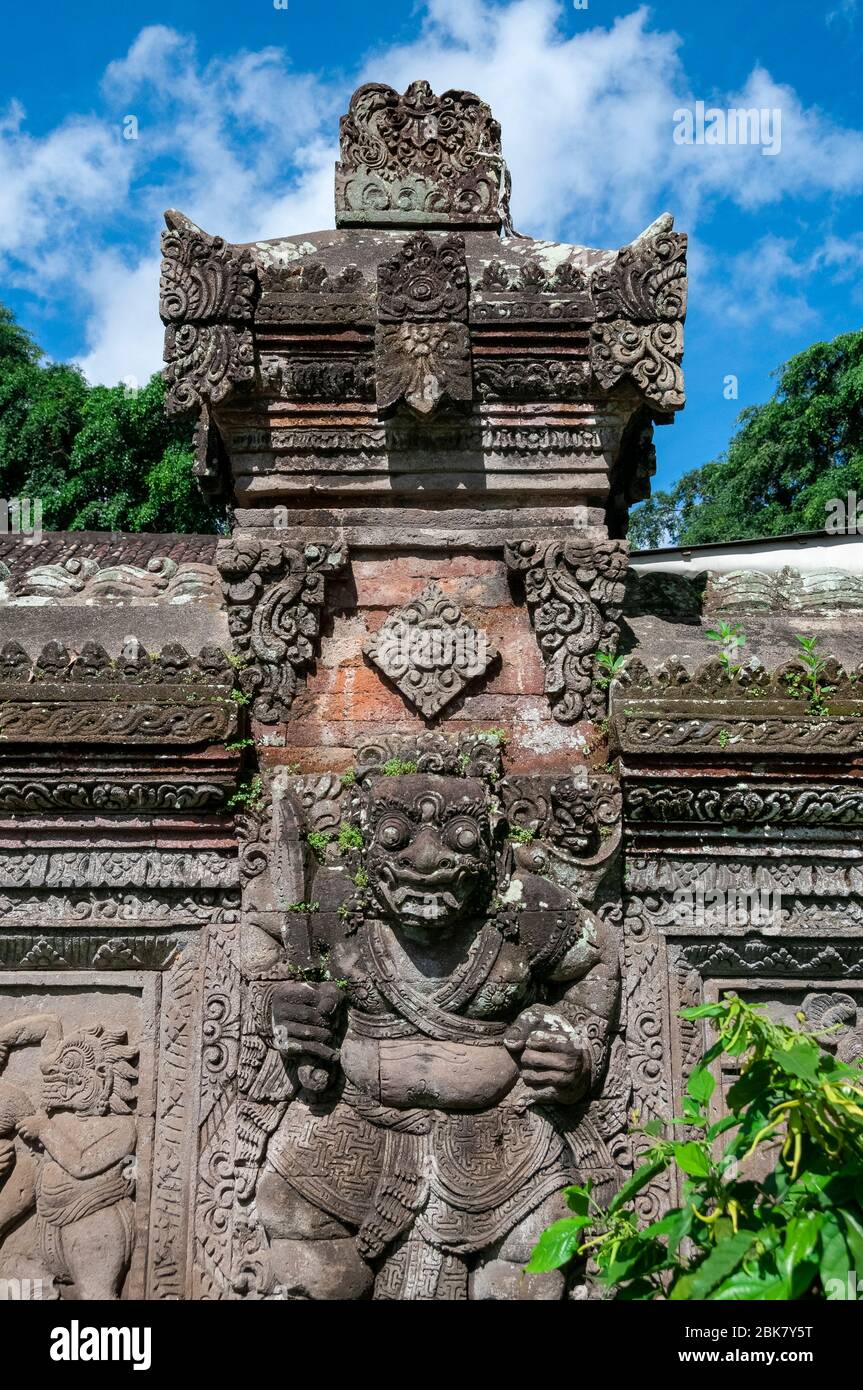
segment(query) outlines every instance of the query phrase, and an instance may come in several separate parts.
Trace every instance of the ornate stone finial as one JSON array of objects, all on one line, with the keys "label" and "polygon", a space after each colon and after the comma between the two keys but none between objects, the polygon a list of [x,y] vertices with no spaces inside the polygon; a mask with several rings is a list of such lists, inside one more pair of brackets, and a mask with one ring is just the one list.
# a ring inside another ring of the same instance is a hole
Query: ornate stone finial
[{"label": "ornate stone finial", "polygon": [[336,166],[336,226],[451,226],[498,228],[508,222],[509,177],[501,155],[500,128],[487,105],[471,92],[450,90],[437,97],[426,81],[416,81],[401,95],[388,85],[372,83],[358,87],[340,124],[340,161]]}]

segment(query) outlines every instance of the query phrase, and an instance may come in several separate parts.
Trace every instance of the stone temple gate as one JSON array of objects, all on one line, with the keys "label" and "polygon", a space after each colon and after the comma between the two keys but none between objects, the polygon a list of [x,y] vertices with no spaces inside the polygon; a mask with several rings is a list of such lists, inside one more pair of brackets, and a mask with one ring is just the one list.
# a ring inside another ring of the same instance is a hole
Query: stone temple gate
[{"label": "stone temple gate", "polygon": [[[524,1278],[521,1267],[575,1174],[610,1194],[634,1160],[630,1117],[668,1114],[703,1037],[678,1009],[732,987],[785,1016],[837,1022],[836,1047],[853,1047],[863,980],[860,888],[863,602],[859,581],[829,573],[640,574],[628,564],[627,508],[649,494],[654,430],[681,409],[687,242],[666,214],[614,252],[533,240],[513,232],[498,123],[478,96],[414,83],[403,95],[376,83],[358,89],[342,122],[334,229],[235,246],[168,212],[161,286],[170,410],[195,413],[198,481],[226,499],[226,536],[51,534],[32,546],[3,537],[0,608],[0,1277],[42,1279],[45,1297],[171,1299],[513,1299],[585,1296],[557,1273]],[[796,631],[821,636],[831,691],[828,713],[815,707],[794,657]],[[723,619],[747,629],[746,660],[721,662],[705,633]],[[671,1194],[657,1185],[644,1199],[656,1211]]]}]

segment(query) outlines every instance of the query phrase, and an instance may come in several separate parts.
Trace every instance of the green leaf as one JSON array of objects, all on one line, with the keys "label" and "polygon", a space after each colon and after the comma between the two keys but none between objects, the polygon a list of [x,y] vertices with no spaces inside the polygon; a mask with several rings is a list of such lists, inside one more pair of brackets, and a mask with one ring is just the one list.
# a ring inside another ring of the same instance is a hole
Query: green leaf
[{"label": "green leaf", "polygon": [[587,1216],[589,1212],[590,1196],[590,1186],[571,1185],[564,1190],[567,1206],[579,1216]]},{"label": "green leaf", "polygon": [[821,1212],[811,1212],[790,1219],[786,1228],[784,1246],[777,1256],[780,1271],[789,1282],[793,1279],[796,1270],[806,1262],[817,1244],[823,1218]]},{"label": "green leaf", "polygon": [[641,1236],[621,1242],[617,1250],[614,1258],[604,1271],[604,1276],[609,1283],[616,1284],[632,1277],[643,1277],[667,1266],[667,1257],[664,1248],[657,1243],[648,1242]]},{"label": "green leaf", "polygon": [[679,1011],[679,1017],[688,1020],[695,1020],[703,1018],[710,1018],[724,1016],[727,1010],[725,1005],[717,1003],[690,1007]]},{"label": "green leaf", "polygon": [[645,1124],[642,1128],[643,1133],[651,1137],[661,1137],[665,1127],[664,1122],[658,1118],[654,1118]]},{"label": "green leaf", "polygon": [[741,1122],[738,1115],[731,1114],[725,1116],[708,1129],[706,1135],[706,1139],[711,1142]]},{"label": "green leaf", "polygon": [[663,1157],[642,1165],[614,1196],[608,1206],[608,1215],[612,1214],[629,1201],[659,1173],[665,1170],[668,1165],[668,1160]]},{"label": "green leaf", "polygon": [[663,1236],[667,1236],[667,1247],[670,1254],[674,1252],[679,1244],[689,1233],[696,1218],[691,1207],[686,1207],[673,1209],[657,1222],[653,1223],[640,1233],[643,1239],[654,1239]]},{"label": "green leaf", "polygon": [[562,1218],[550,1226],[542,1233],[525,1268],[527,1273],[538,1273],[556,1269],[568,1262],[576,1252],[581,1240],[581,1230],[590,1222],[582,1217]]},{"label": "green leaf", "polygon": [[773,1054],[774,1062],[785,1071],[790,1074],[806,1080],[814,1080],[818,1074],[821,1057],[821,1052],[817,1045],[802,1039],[786,1049],[777,1049]]},{"label": "green leaf", "polygon": [[674,1144],[674,1158],[679,1168],[687,1175],[698,1178],[708,1176],[712,1167],[710,1158],[703,1145],[693,1141],[685,1143]]},{"label": "green leaf", "polygon": [[770,1083],[772,1068],[766,1060],[757,1060],[747,1067],[729,1089],[726,1095],[726,1102],[730,1110],[738,1111],[765,1092]]},{"label": "green leaf", "polygon": [[784,1280],[774,1277],[761,1277],[749,1274],[739,1269],[731,1278],[713,1291],[710,1295],[710,1301],[785,1301],[788,1296],[788,1286]]},{"label": "green leaf", "polygon": [[859,1275],[863,1272],[863,1227],[858,1217],[847,1208],[843,1208],[838,1212],[844,1227],[846,1240],[853,1260],[853,1264]]},{"label": "green leaf", "polygon": [[851,1255],[842,1229],[836,1216],[828,1211],[824,1216],[821,1233],[819,1274],[826,1293],[828,1283],[833,1280],[837,1280],[846,1288],[848,1275],[852,1267]]},{"label": "green leaf", "polygon": [[715,1077],[703,1064],[692,1070],[687,1083],[687,1089],[688,1095],[701,1104],[706,1104],[713,1094],[716,1084]]},{"label": "green leaf", "polygon": [[756,1238],[752,1231],[740,1231],[713,1248],[702,1263],[676,1281],[671,1290],[670,1299],[676,1301],[705,1299],[713,1289],[729,1276],[743,1260],[751,1248]]}]

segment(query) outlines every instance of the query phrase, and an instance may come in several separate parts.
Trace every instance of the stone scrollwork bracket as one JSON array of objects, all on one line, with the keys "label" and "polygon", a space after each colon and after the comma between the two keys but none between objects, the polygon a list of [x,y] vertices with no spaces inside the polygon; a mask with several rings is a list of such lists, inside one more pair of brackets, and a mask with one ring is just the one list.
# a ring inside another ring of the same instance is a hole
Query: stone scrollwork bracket
[{"label": "stone scrollwork bracket", "polygon": [[681,363],[683,352],[683,326],[687,304],[686,235],[672,232],[672,219],[666,214],[630,245],[619,250],[611,266],[597,271],[592,282],[596,319],[592,329],[591,364],[596,380],[608,391],[627,376],[648,403],[664,414],[681,409],[685,401]]},{"label": "stone scrollwork bracket", "polygon": [[210,236],[177,211],[166,212],[167,229],[162,235],[162,259],[160,283],[160,315],[165,326],[165,379],[168,387],[166,403],[169,413],[199,412],[208,422],[208,407],[221,401],[234,386],[250,383],[255,377],[254,341],[251,327],[259,284],[250,252],[227,244],[222,238]]},{"label": "stone scrollwork bracket", "polygon": [[606,714],[607,698],[603,672],[595,658],[602,651],[613,654],[617,646],[629,545],[623,540],[580,540],[543,542],[509,540],[505,550],[508,569],[524,573],[525,592],[545,668],[545,686],[555,719],[563,723],[601,719]]},{"label": "stone scrollwork bracket", "polygon": [[348,560],[346,547],[320,544],[293,545],[279,539],[262,541],[253,536],[240,534],[219,543],[216,558],[228,607],[229,625],[236,652],[242,662],[238,682],[251,701],[251,714],[262,723],[276,723],[287,717],[297,689],[298,678],[312,660],[319,633],[326,575],[340,571]]}]

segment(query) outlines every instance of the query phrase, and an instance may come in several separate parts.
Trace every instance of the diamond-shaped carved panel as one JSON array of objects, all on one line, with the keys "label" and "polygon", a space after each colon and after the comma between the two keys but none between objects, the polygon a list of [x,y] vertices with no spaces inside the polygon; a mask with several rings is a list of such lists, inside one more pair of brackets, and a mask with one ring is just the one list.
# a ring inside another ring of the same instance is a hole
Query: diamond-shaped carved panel
[{"label": "diamond-shaped carved panel", "polygon": [[485,632],[467,621],[454,601],[446,596],[436,583],[432,583],[403,607],[389,616],[381,628],[364,646],[364,653],[396,686],[405,698],[427,718],[434,716],[472,681],[484,674],[497,655]]}]

